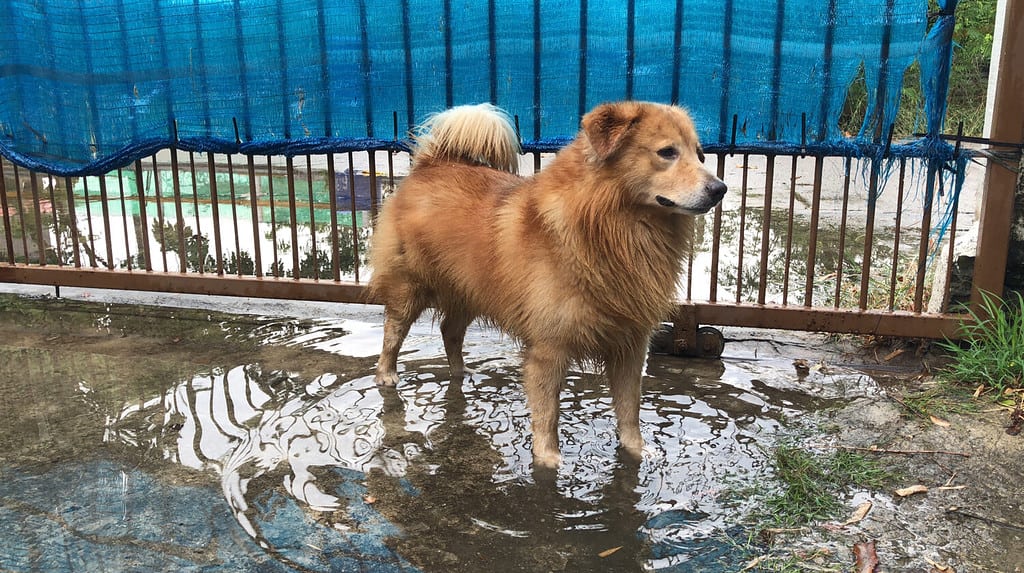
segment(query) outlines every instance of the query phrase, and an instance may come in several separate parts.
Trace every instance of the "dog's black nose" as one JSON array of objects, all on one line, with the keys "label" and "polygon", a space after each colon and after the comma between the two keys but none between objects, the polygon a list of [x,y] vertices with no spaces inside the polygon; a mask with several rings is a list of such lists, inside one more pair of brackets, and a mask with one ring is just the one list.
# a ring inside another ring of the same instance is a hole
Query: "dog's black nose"
[{"label": "dog's black nose", "polygon": [[715,179],[706,185],[705,190],[707,196],[715,202],[721,201],[728,189],[725,183],[717,179]]}]

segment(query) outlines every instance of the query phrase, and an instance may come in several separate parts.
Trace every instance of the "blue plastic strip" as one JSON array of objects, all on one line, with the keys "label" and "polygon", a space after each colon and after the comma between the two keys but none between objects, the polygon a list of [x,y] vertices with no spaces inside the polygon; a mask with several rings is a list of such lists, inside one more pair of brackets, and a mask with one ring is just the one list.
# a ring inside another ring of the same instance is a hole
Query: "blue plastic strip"
[{"label": "blue plastic strip", "polygon": [[635,0],[628,0],[626,12],[627,23],[626,36],[626,56],[625,99],[633,99],[633,89],[635,69],[635,41],[636,13]]},{"label": "blue plastic strip", "polygon": [[493,102],[498,100],[497,77],[497,38],[496,7],[495,0],[488,0],[488,18],[487,23],[488,45],[489,67],[489,101]]},{"label": "blue plastic strip", "polygon": [[588,43],[587,39],[588,29],[588,0],[579,0],[579,29],[578,33],[579,39],[579,63],[578,72],[579,76],[578,83],[579,88],[578,95],[577,116],[582,117],[588,109],[587,103],[588,61]]},{"label": "blue plastic strip", "polygon": [[542,103],[541,94],[541,70],[543,49],[543,45],[541,39],[541,0],[533,0],[533,47],[534,52],[533,63],[533,73],[532,82],[534,87],[533,94],[534,140],[539,140],[541,136],[541,115],[540,111]]},{"label": "blue plastic strip", "polygon": [[776,14],[773,41],[771,105],[770,116],[769,140],[777,140],[777,129],[779,122],[782,76],[783,38],[785,27],[785,0],[776,0]]},{"label": "blue plastic strip", "polygon": [[733,0],[726,0],[724,8],[722,31],[721,85],[721,95],[719,101],[719,117],[718,142],[723,143],[730,132],[729,128],[731,115],[730,110],[732,56]]},{"label": "blue plastic strip", "polygon": [[671,72],[672,78],[670,103],[678,105],[680,92],[680,73],[682,58],[683,25],[684,13],[684,0],[676,0],[674,15],[673,30],[672,51],[673,55]]},{"label": "blue plastic strip", "polygon": [[359,0],[359,26],[361,37],[361,50],[362,54],[360,70],[363,80],[363,97],[366,122],[366,134],[368,138],[374,138],[373,105],[373,99],[374,95],[372,81],[372,60],[368,36],[368,24],[365,0]]},{"label": "blue plastic strip", "polygon": [[[101,122],[99,118],[99,100],[96,83],[88,83],[86,103],[88,111],[87,135],[91,145],[98,149],[103,146],[105,133],[101,132],[100,128]],[[87,40],[79,47],[84,57],[85,72],[87,76],[92,76],[94,72],[94,67],[92,53],[93,47]],[[79,3],[78,8],[78,15],[79,19],[77,23],[81,28],[83,37],[87,36],[86,32],[87,26],[85,7]]]},{"label": "blue plastic strip", "polygon": [[[201,62],[207,62],[205,46],[205,35],[202,28],[202,15],[200,9],[200,0],[193,0],[193,19],[195,30],[194,40],[195,44],[195,58]],[[202,109],[201,117],[206,134],[212,134],[213,128],[209,97],[201,97],[199,101]],[[199,94],[210,94],[208,77],[206,73],[207,65],[197,67]],[[128,163],[138,158],[132,157]]]},{"label": "blue plastic strip", "polygon": [[410,9],[409,0],[402,0],[401,4],[402,24],[402,39],[404,62],[404,73],[403,84],[405,89],[406,105],[406,119],[408,128],[415,124],[416,118],[416,112],[414,92],[415,92],[413,78],[413,52],[411,38],[411,34]]},{"label": "blue plastic strip", "polygon": [[[952,39],[955,23],[955,12],[960,0],[939,0],[940,15],[926,37],[920,58],[922,88],[926,94],[947,93],[952,59]],[[941,218],[933,227],[932,232],[935,236],[934,244],[939,245],[948,231],[962,186],[969,157],[965,152],[958,156],[948,157],[928,154],[927,193],[934,196],[934,187],[938,182],[941,197],[943,179],[935,175],[947,176],[952,173],[951,192],[946,194],[946,204]],[[934,147],[949,146],[937,140],[944,127],[947,102],[944,98],[927,98],[924,105],[928,136],[926,140]]]},{"label": "blue plastic strip", "polygon": [[832,81],[832,62],[837,20],[837,0],[829,0],[826,13],[825,34],[823,44],[822,67],[822,83],[824,94],[819,103],[819,120],[816,134],[807,134],[813,139],[817,139],[816,135],[826,134],[828,130],[827,125],[832,97],[833,86]]},{"label": "blue plastic strip", "polygon": [[445,80],[445,103],[446,107],[452,107],[454,103],[453,93],[454,89],[453,84],[453,58],[452,35],[452,13],[451,0],[443,0],[443,22],[445,61],[444,60]]},{"label": "blue plastic strip", "polygon": [[[320,65],[321,87],[323,93],[330,94],[331,79],[329,63],[330,59],[327,47],[327,26],[324,11],[324,0],[317,0],[317,32],[318,48],[320,56]],[[333,133],[332,111],[333,105],[324,106],[324,128],[323,133],[328,134]],[[247,134],[246,139],[250,139],[252,134]],[[368,132],[368,135],[372,136],[372,132]],[[373,106],[368,106],[369,110]]]}]

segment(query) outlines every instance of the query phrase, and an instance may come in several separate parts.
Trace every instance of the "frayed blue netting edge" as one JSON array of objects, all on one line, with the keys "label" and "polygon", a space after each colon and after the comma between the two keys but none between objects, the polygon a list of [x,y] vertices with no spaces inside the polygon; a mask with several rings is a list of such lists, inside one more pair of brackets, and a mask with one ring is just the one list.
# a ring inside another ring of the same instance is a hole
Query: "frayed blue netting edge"
[{"label": "frayed blue netting edge", "polygon": [[[55,176],[66,177],[101,176],[167,149],[203,153],[286,156],[317,155],[377,151],[410,152],[413,148],[410,140],[366,138],[309,138],[290,140],[271,140],[244,142],[215,138],[185,138],[178,140],[151,138],[126,147],[115,153],[85,164],[56,166],[19,153],[0,143],[0,155],[19,167]],[[930,159],[945,162],[953,160],[954,148],[939,138],[928,137],[906,143],[893,144],[875,143],[860,139],[853,139],[805,145],[785,142],[761,142],[754,144],[736,144],[707,143],[703,147],[707,153],[717,154],[787,155],[889,159],[905,158]],[[522,142],[522,152],[527,153],[554,153],[571,142],[573,138],[560,137]],[[969,151],[963,149],[960,154],[969,156]]]},{"label": "frayed blue netting edge", "polygon": [[303,155],[322,155],[326,154],[371,151],[384,151],[407,152],[411,150],[410,142],[402,140],[390,140],[370,138],[307,138],[296,140],[275,140],[244,142],[215,138],[196,138],[173,140],[165,138],[151,138],[123,148],[117,152],[85,164],[56,166],[16,152],[7,146],[0,144],[0,155],[16,165],[33,171],[61,177],[101,176],[167,149],[201,153],[238,154],[258,156],[275,155],[291,157]]}]

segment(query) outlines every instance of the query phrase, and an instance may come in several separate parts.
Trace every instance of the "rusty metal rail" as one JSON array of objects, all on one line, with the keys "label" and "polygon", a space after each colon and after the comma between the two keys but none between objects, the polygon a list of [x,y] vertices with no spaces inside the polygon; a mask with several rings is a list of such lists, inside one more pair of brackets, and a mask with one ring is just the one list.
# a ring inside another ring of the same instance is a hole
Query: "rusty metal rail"
[{"label": "rusty metal rail", "polygon": [[[102,177],[54,178],[0,160],[0,227],[0,282],[346,302],[374,302],[367,298],[365,254],[377,208],[402,177],[408,157],[384,151],[290,158],[205,155],[171,150]],[[759,327],[926,338],[954,337],[963,314],[951,313],[950,279],[957,273],[955,255],[964,239],[958,198],[930,193],[906,160],[898,160],[884,187],[867,159],[745,155],[708,157],[731,190],[724,204],[698,224],[696,247],[679,290],[680,312],[675,318],[677,350],[694,349],[697,325]],[[523,170],[542,167],[548,156],[524,156]],[[939,236],[934,231],[939,220],[948,231]]]}]

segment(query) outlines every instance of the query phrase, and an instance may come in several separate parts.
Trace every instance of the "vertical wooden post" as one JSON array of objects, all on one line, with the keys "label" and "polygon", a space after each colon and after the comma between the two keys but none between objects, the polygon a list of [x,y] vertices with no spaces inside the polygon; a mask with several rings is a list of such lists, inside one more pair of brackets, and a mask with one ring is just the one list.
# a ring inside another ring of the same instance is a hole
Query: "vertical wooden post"
[{"label": "vertical wooden post", "polygon": [[[1000,0],[997,10],[995,39],[993,49],[991,74],[993,78],[989,85],[989,98],[985,135],[993,140],[1018,143],[1024,141],[1024,108],[1021,104],[1021,98],[1024,93],[1024,2],[1013,0]],[[982,290],[1002,296],[1005,277],[1012,215],[1018,174],[989,161],[986,172],[982,202],[979,217],[979,232],[971,301],[972,307],[978,312]]]}]

